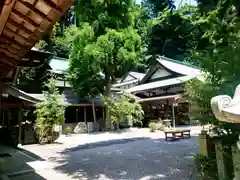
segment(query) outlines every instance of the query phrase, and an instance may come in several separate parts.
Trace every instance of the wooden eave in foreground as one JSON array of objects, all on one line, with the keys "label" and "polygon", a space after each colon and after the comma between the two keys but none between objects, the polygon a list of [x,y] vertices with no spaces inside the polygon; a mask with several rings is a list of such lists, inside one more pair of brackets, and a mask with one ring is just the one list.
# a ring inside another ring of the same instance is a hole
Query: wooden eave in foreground
[{"label": "wooden eave in foreground", "polygon": [[[1,0],[0,7],[0,78],[4,79],[11,70],[17,67],[30,67],[34,66],[33,59],[25,57],[33,46],[44,36],[42,35],[49,33],[53,26],[74,2],[74,0],[5,0]],[[37,66],[40,63],[36,63]]]}]

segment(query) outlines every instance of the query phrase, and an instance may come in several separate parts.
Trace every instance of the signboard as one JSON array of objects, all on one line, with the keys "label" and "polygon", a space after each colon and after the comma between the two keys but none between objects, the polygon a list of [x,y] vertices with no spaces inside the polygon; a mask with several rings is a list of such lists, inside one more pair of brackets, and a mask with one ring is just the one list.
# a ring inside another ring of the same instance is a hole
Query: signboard
[{"label": "signboard", "polygon": [[160,96],[170,94],[180,93],[184,91],[184,85],[173,85],[175,86],[167,87],[159,88],[147,91],[148,92],[144,92],[144,94],[150,97]]}]

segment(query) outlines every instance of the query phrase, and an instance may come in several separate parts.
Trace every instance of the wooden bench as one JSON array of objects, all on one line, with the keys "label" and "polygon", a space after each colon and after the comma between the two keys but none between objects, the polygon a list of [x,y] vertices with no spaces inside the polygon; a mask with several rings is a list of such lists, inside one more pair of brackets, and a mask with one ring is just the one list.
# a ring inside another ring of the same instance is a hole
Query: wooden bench
[{"label": "wooden bench", "polygon": [[165,139],[166,141],[171,140],[171,141],[176,140],[185,139],[189,139],[191,137],[190,132],[190,130],[180,129],[176,129],[172,130],[169,130],[165,131]]}]

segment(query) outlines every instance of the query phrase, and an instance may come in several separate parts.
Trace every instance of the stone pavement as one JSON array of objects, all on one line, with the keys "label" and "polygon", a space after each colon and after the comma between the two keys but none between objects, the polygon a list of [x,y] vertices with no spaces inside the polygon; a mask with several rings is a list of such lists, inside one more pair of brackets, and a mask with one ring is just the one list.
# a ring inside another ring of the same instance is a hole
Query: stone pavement
[{"label": "stone pavement", "polygon": [[[148,129],[137,129],[135,128],[119,132],[108,132],[89,134],[74,135],[70,137],[61,136],[55,144],[47,145],[27,145],[20,148],[26,151],[20,152],[16,150],[12,152],[19,162],[6,172],[12,180],[59,180],[84,179],[95,180],[144,180],[160,179],[167,180],[186,180],[195,179],[193,171],[194,167],[193,162],[193,155],[198,152],[198,143],[196,135],[200,132],[199,127],[191,127],[193,138],[174,142],[168,142],[164,141],[164,134],[158,130],[156,133],[150,133]],[[16,159],[11,162],[18,161]]]},{"label": "stone pavement", "polygon": [[158,131],[155,133],[150,133],[148,129],[138,129],[134,128],[123,132],[108,132],[89,134],[74,135],[70,137],[61,136],[55,144],[47,145],[32,145],[24,146],[23,148],[35,154],[41,158],[46,160],[45,162],[52,164],[43,171],[37,170],[38,174],[51,180],[51,178],[56,176],[51,176],[52,172],[62,177],[57,179],[79,179],[83,180],[87,179],[92,180],[145,180],[159,179],[168,180],[186,180],[195,179],[194,172],[193,156],[198,152],[198,141],[196,136],[201,130],[197,127],[191,127],[193,138],[174,142],[168,142],[164,141],[164,133]]}]

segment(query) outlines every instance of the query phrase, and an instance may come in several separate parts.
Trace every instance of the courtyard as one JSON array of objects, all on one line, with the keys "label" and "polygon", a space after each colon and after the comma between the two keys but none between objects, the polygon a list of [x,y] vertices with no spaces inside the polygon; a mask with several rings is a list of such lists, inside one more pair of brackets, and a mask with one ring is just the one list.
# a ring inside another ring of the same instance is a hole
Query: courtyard
[{"label": "courtyard", "polygon": [[[43,180],[62,179],[101,180],[113,180],[117,179],[138,180],[150,180],[155,179],[172,180],[176,179],[183,180],[188,180],[195,179],[195,175],[193,157],[199,150],[197,136],[199,132],[199,127],[191,127],[191,139],[187,139],[173,142],[165,142],[163,132],[158,131],[150,134],[149,129],[141,129],[133,128],[118,132],[108,132],[88,134],[83,134],[73,135],[69,137],[61,136],[54,144],[42,145],[28,145],[21,147],[22,151],[15,151],[18,153],[18,166],[14,169],[14,155],[12,160],[13,164],[12,169],[5,173],[13,180],[29,179],[38,179]],[[25,165],[20,163],[21,159],[25,159],[21,162]]]}]

